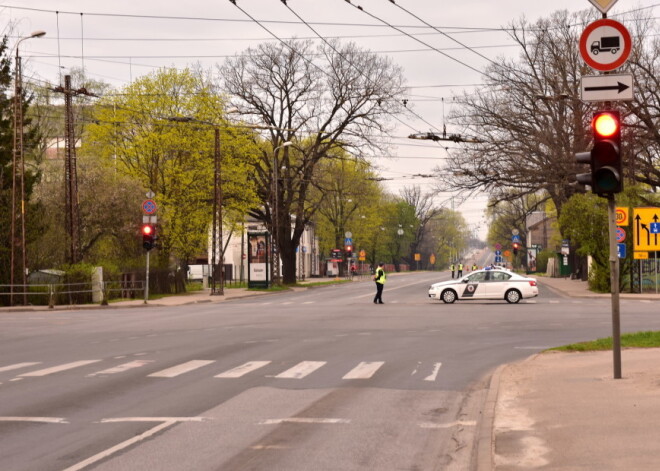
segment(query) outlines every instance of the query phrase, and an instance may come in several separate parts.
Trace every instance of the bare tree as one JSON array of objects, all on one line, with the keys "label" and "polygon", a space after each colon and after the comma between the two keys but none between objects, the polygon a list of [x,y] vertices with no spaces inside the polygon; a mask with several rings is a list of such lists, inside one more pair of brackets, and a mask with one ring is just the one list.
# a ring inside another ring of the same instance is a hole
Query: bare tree
[{"label": "bare tree", "polygon": [[400,106],[397,97],[402,94],[403,72],[387,59],[349,44],[332,43],[332,48],[326,44],[313,48],[310,41],[291,40],[277,45],[266,43],[228,60],[219,70],[226,91],[243,116],[256,124],[264,124],[275,127],[266,134],[260,162],[254,167],[254,178],[259,186],[260,207],[253,210],[253,215],[276,231],[275,239],[282,258],[284,283],[295,283],[295,251],[305,227],[319,206],[310,203],[308,194],[317,177],[317,164],[340,148],[356,155],[381,146],[390,115],[397,112]]},{"label": "bare tree", "polygon": [[524,19],[511,25],[510,37],[520,46],[521,53],[517,60],[503,60],[489,66],[485,75],[486,86],[457,98],[458,104],[452,118],[467,134],[475,137],[479,142],[453,154],[445,168],[439,169],[440,189],[468,192],[483,191],[491,194],[491,202],[511,201],[542,190],[546,191],[559,210],[572,194],[585,190],[576,185],[575,174],[586,171],[575,163],[574,153],[587,150],[589,142],[587,129],[590,121],[589,105],[582,102],[578,94],[580,78],[589,72],[583,63],[577,47],[581,25],[588,19],[588,12],[570,14],[564,10],[529,25]]},{"label": "bare tree", "polygon": [[410,261],[413,267],[413,254],[418,253],[424,242],[429,236],[430,222],[442,212],[442,208],[435,205],[432,193],[423,193],[419,185],[409,187],[405,187],[400,191],[400,195],[407,204],[414,208],[417,221],[416,227],[414,229],[414,235],[413,240],[410,245],[411,257]]}]

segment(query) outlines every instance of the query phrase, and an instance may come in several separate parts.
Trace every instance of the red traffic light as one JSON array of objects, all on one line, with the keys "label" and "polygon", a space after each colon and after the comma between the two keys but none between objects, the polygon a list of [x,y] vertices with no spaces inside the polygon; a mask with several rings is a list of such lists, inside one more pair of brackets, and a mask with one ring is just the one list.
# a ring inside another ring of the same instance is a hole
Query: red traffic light
[{"label": "red traffic light", "polygon": [[513,243],[513,248],[516,249],[518,249],[520,246],[520,244],[516,242]]},{"label": "red traffic light", "polygon": [[608,138],[613,136],[619,132],[620,125],[619,118],[612,113],[605,112],[595,114],[592,123],[592,127],[594,132],[597,137]]},{"label": "red traffic light", "polygon": [[153,227],[150,225],[145,225],[142,227],[142,231],[143,235],[151,235],[153,232]]},{"label": "red traffic light", "polygon": [[155,226],[148,224],[142,225],[142,234],[143,248],[148,251],[154,248],[155,244]]}]

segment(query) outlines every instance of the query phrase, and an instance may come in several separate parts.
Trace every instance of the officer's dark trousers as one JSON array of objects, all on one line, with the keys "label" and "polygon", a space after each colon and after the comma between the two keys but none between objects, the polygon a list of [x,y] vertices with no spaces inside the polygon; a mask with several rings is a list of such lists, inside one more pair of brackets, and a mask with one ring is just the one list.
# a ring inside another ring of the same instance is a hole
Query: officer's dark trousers
[{"label": "officer's dark trousers", "polygon": [[384,286],[384,284],[376,282],[376,288],[377,290],[376,295],[374,299],[374,303],[383,303],[382,298],[382,294]]}]

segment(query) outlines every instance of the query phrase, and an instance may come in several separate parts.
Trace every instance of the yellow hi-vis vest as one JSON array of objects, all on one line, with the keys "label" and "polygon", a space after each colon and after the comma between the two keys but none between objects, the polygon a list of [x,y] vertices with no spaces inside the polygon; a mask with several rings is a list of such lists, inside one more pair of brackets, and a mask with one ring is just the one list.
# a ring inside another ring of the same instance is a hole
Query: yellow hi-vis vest
[{"label": "yellow hi-vis vest", "polygon": [[376,277],[375,281],[381,284],[385,284],[386,280],[386,275],[384,269],[383,269],[379,267],[376,271]]},{"label": "yellow hi-vis vest", "polygon": [[458,270],[461,271],[463,270],[463,265],[461,264],[458,265]]}]

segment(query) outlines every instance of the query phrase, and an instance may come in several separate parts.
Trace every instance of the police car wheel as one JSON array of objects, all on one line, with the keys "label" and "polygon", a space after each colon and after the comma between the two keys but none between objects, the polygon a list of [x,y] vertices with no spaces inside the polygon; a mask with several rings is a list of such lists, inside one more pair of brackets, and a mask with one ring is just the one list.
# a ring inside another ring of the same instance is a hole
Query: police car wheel
[{"label": "police car wheel", "polygon": [[514,304],[519,302],[521,298],[521,295],[519,291],[514,289],[511,289],[506,292],[505,296],[506,302]]},{"label": "police car wheel", "polygon": [[443,291],[441,295],[441,299],[442,299],[444,303],[450,304],[455,302],[457,298],[456,292],[450,289],[446,289],[448,290]]}]

